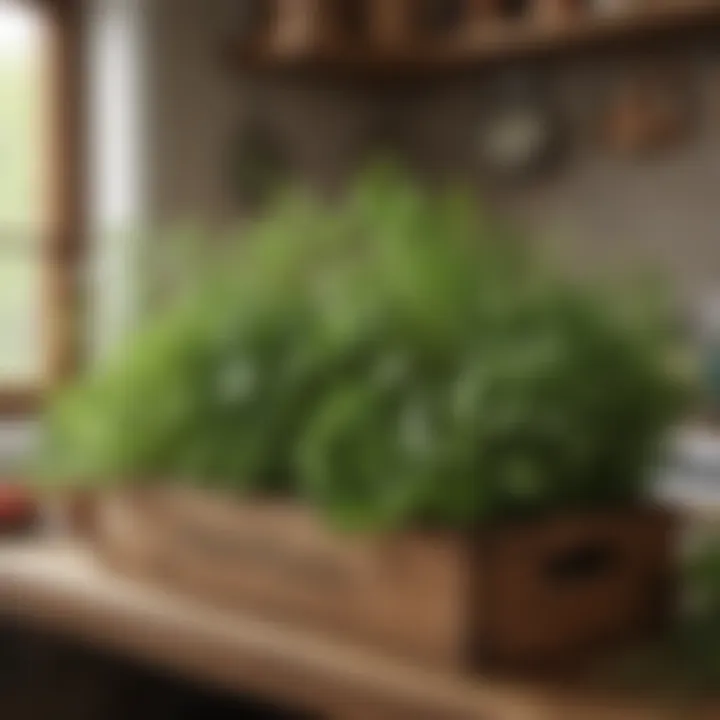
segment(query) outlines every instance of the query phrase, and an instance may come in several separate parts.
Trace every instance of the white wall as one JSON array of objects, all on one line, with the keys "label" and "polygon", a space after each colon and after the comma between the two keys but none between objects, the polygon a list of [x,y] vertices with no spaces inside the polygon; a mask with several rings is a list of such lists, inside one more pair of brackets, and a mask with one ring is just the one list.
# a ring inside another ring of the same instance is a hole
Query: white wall
[{"label": "white wall", "polygon": [[[221,48],[227,29],[221,10],[232,5],[224,0],[153,0],[149,19],[152,116],[149,151],[152,174],[149,193],[154,216],[160,219],[218,217],[233,213],[235,206],[223,174],[233,132],[247,112],[258,112],[276,130],[300,179],[334,185],[350,174],[364,159],[364,138],[380,110],[387,109],[399,120],[401,139],[419,165],[432,174],[457,172],[477,185],[479,193],[498,202],[555,245],[570,264],[578,268],[603,266],[618,268],[652,263],[667,271],[685,294],[695,300],[720,286],[720,205],[717,201],[720,162],[720,53],[689,44],[678,55],[688,61],[690,79],[697,84],[699,116],[686,142],[646,161],[610,155],[601,138],[602,98],[610,79],[624,75],[633,61],[616,54],[611,64],[601,57],[553,64],[557,72],[551,83],[567,117],[568,156],[558,173],[537,184],[505,192],[480,177],[475,150],[480,122],[493,108],[492,87],[500,75],[494,71],[461,78],[448,77],[400,91],[397,86],[374,87],[341,76],[334,81],[321,73],[302,78],[246,72],[222,64]],[[539,70],[538,63],[528,63],[527,71]]]},{"label": "white wall", "polygon": [[241,99],[234,80],[222,72],[220,39],[225,28],[219,18],[221,8],[230,6],[222,0],[154,0],[146,6],[144,17],[148,25],[149,47],[147,80],[151,126],[146,140],[151,167],[148,196],[153,219],[163,221],[182,221],[224,214],[228,208],[221,170],[228,139],[236,123]]},{"label": "white wall", "polygon": [[146,16],[143,0],[90,0],[87,72],[90,118],[88,139],[90,164],[89,197],[91,249],[89,268],[90,328],[88,335],[91,353],[101,356],[132,322],[136,292],[134,287],[136,250],[134,243],[147,218],[147,126],[148,100],[146,90]]}]

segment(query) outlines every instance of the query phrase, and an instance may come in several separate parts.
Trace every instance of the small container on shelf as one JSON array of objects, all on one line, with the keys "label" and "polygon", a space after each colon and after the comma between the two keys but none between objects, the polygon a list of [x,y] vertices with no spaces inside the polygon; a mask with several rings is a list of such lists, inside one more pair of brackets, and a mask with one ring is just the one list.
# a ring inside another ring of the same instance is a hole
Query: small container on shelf
[{"label": "small container on shelf", "polygon": [[[343,58],[366,50],[375,41],[374,6],[372,0],[267,0],[273,4],[270,46],[272,53],[285,57],[312,57]],[[398,22],[398,32],[404,30],[404,26]],[[385,9],[385,13],[390,16],[392,12]]]},{"label": "small container on shelf", "polygon": [[536,22],[548,25],[556,25],[561,26],[574,21],[583,16],[587,16],[587,3],[583,0],[534,0],[533,14]]},{"label": "small container on shelf", "polygon": [[389,53],[399,52],[412,43],[413,36],[412,27],[413,10],[418,6],[415,0],[368,0],[370,7],[370,13],[369,18],[371,43]]},{"label": "small container on shelf", "polygon": [[18,481],[1,481],[0,486],[0,536],[24,534],[36,528],[38,517],[38,504],[33,492]]},{"label": "small container on shelf", "polygon": [[274,53],[283,56],[291,56],[311,54],[325,47],[331,38],[330,8],[332,0],[274,0],[274,9],[270,44]]}]

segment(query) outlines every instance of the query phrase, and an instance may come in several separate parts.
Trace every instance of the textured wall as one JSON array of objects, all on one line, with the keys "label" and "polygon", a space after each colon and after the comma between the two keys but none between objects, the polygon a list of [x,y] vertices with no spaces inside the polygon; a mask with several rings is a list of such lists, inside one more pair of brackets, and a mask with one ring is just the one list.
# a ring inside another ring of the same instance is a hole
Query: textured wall
[{"label": "textured wall", "polygon": [[367,139],[381,115],[392,116],[404,151],[429,175],[458,174],[471,180],[482,194],[533,226],[544,239],[560,249],[562,257],[576,268],[654,263],[669,270],[681,289],[693,297],[712,291],[720,274],[720,55],[689,42],[679,52],[701,89],[702,101],[698,126],[687,142],[654,158],[641,161],[609,155],[597,138],[597,118],[608,77],[619,77],[629,66],[629,59],[580,59],[528,67],[545,78],[564,109],[570,146],[567,159],[555,173],[527,186],[500,189],[481,176],[473,154],[478,123],[493,108],[492,90],[503,75],[498,69],[462,79],[447,79],[412,86],[383,88],[327,78],[255,77],[231,73],[218,58],[223,25],[219,18],[220,0],[158,0],[152,5],[153,49],[152,102],[154,125],[152,141],[153,205],[157,218],[229,217],[238,210],[223,174],[233,132],[246,112],[258,112],[279,132],[298,177],[335,187],[367,156]]}]

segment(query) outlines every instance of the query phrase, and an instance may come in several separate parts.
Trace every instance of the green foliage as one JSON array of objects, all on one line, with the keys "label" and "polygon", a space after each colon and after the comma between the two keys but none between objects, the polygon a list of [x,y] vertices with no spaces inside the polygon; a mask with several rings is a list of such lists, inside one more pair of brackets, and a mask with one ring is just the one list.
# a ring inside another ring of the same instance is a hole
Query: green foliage
[{"label": "green foliage", "polygon": [[345,199],[329,206],[303,195],[289,195],[236,240],[230,239],[183,297],[157,314],[112,365],[60,398],[49,418],[48,449],[42,460],[53,478],[171,478],[247,491],[294,494],[311,502],[341,527],[378,529],[416,522],[463,528],[483,521],[566,508],[632,504],[643,498],[646,474],[663,432],[680,407],[679,383],[668,361],[666,317],[618,293],[576,285],[549,272],[510,230],[457,189],[430,193],[391,168],[375,168],[361,179]]}]

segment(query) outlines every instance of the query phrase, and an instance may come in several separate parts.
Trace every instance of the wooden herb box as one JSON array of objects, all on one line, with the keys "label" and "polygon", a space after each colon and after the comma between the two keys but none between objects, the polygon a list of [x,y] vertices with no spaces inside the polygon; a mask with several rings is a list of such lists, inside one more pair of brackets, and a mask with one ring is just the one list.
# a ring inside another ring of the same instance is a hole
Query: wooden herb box
[{"label": "wooden herb box", "polygon": [[388,537],[343,536],[332,532],[308,510],[290,505],[235,500],[186,490],[159,490],[108,497],[99,502],[96,540],[103,556],[117,568],[227,608],[248,610],[333,633],[407,657],[457,669],[481,665],[525,669],[577,661],[593,651],[654,634],[668,622],[674,608],[673,518],[659,509],[568,516],[484,530],[473,535],[404,533]]}]

